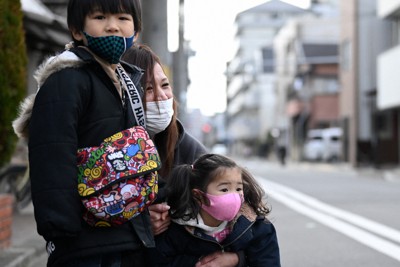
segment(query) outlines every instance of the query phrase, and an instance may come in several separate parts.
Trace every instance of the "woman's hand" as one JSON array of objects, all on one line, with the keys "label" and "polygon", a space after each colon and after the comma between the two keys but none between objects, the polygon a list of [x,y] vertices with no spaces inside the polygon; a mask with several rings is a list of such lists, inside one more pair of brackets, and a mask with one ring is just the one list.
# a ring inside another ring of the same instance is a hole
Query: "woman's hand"
[{"label": "woman's hand", "polygon": [[195,267],[234,267],[238,265],[239,263],[239,257],[236,253],[230,252],[223,252],[219,251],[201,258],[199,262],[196,263]]},{"label": "woman's hand", "polygon": [[156,235],[160,234],[166,230],[167,230],[171,220],[170,219],[168,212],[170,208],[166,203],[160,203],[162,204],[158,204],[150,205],[149,208],[151,224],[154,235]]}]

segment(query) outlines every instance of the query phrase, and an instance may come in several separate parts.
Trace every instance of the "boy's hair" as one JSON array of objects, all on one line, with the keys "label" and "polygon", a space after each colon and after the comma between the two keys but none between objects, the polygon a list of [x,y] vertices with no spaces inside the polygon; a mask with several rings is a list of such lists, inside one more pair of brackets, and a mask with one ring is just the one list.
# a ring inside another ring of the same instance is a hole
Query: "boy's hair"
[{"label": "boy's hair", "polygon": [[188,220],[197,218],[201,206],[192,193],[192,189],[199,189],[204,192],[206,192],[208,184],[216,177],[225,171],[230,168],[237,168],[241,170],[243,183],[243,192],[245,202],[251,206],[258,215],[267,215],[270,211],[263,201],[264,191],[258,184],[252,175],[246,170],[238,165],[231,159],[222,155],[216,154],[205,154],[198,158],[193,165],[182,165],[178,166],[174,169],[166,187],[167,195],[167,200],[172,212],[171,218],[176,219],[180,218],[187,221]]},{"label": "boy's hair", "polygon": [[104,13],[109,13],[113,14],[118,13],[127,13],[132,15],[136,33],[141,32],[142,28],[142,20],[141,13],[142,13],[140,0],[69,0],[68,6],[67,17],[67,21],[70,32],[79,32],[83,31],[86,16],[96,11],[100,11]]}]

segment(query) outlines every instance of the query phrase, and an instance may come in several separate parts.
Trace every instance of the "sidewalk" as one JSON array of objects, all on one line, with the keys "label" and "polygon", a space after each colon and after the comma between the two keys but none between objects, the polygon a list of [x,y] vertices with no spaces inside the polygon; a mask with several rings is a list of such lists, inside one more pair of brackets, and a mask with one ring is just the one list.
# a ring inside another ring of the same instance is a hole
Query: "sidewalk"
[{"label": "sidewalk", "polygon": [[45,267],[47,262],[47,254],[45,250],[45,243],[43,238],[37,234],[36,225],[33,214],[33,206],[31,204],[19,212],[14,212],[12,228],[12,234],[11,247],[0,252],[0,266],[5,267]]},{"label": "sidewalk", "polygon": [[372,177],[385,180],[386,181],[394,183],[400,183],[400,166],[395,165],[395,166],[382,167],[378,169],[370,165],[363,166],[356,168],[352,167],[350,163],[346,162],[337,162],[333,163],[321,162],[294,161],[288,160],[283,167],[276,158],[272,157],[269,159],[254,157],[247,158],[239,157],[238,158],[232,157],[237,161],[245,165],[250,161],[256,164],[266,164],[273,168],[292,170],[307,170],[312,169],[325,172],[333,172],[342,173],[344,172],[363,177]]}]

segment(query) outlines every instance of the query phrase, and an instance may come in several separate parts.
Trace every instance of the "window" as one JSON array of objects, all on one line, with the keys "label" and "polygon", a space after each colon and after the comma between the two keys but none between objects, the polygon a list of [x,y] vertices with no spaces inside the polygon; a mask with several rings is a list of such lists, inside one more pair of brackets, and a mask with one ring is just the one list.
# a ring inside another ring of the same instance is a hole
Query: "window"
[{"label": "window", "polygon": [[264,48],[262,49],[263,67],[263,72],[266,73],[270,73],[274,72],[274,59],[273,50],[270,48]]}]

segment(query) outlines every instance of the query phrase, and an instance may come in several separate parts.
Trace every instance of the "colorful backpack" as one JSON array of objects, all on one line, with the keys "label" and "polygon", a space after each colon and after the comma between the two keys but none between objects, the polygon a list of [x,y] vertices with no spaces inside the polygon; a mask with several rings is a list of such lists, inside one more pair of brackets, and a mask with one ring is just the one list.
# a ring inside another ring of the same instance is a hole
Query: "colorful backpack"
[{"label": "colorful backpack", "polygon": [[78,191],[85,209],[83,217],[88,224],[92,226],[115,226],[120,225],[138,215],[155,200],[158,190],[158,175],[157,170],[161,169],[161,161],[157,150],[153,142],[146,131],[142,126],[136,126],[117,133],[103,141],[100,146],[79,149],[77,153],[78,163]]}]

